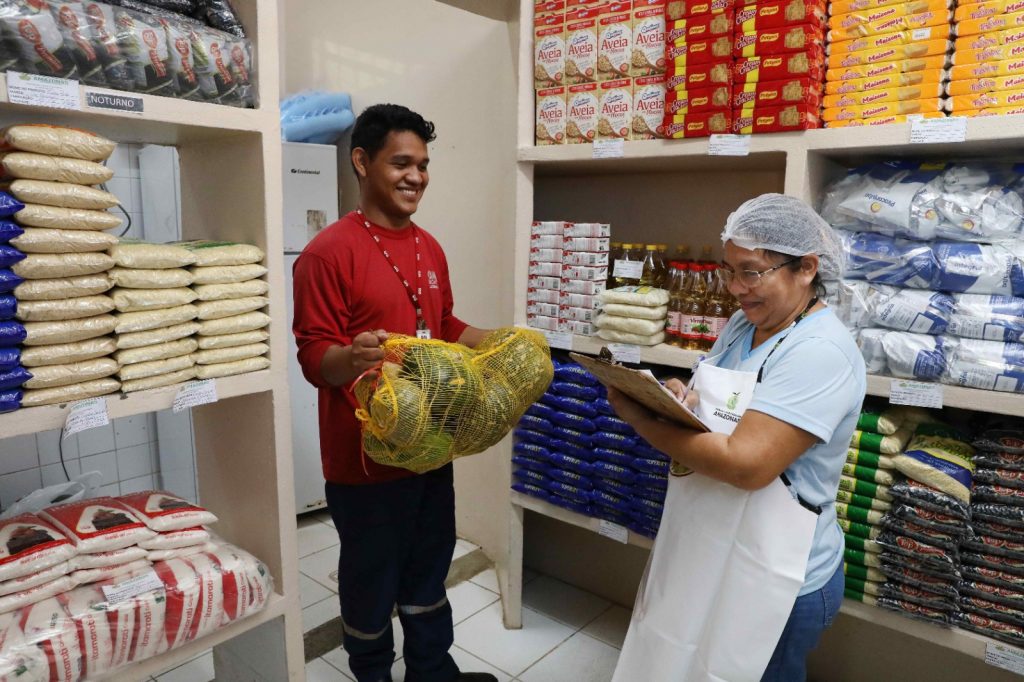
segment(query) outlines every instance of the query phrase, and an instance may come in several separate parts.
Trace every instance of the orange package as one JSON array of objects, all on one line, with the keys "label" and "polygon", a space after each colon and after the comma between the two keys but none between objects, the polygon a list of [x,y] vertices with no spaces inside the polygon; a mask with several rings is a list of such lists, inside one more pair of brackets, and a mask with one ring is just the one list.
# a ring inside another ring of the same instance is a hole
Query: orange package
[{"label": "orange package", "polygon": [[822,25],[827,14],[825,0],[774,0],[763,2],[758,2],[738,0],[735,19],[736,32],[750,32],[774,29],[797,24],[808,23],[815,25]]},{"label": "orange package", "polygon": [[666,24],[664,13],[664,0],[635,0],[633,9],[632,30],[632,47],[631,70],[633,77],[638,77],[662,74],[665,72]]},{"label": "orange package", "polygon": [[734,82],[739,83],[766,82],[786,79],[795,76],[804,76],[814,80],[822,80],[825,59],[823,49],[816,46],[809,50],[783,55],[759,56],[736,60],[733,66]]},{"label": "orange package", "polygon": [[833,95],[864,92],[885,88],[898,88],[925,84],[940,83],[945,79],[946,71],[942,69],[931,69],[933,70],[887,74],[872,78],[855,78],[843,80],[827,81],[825,85],[825,95]]},{"label": "orange package", "polygon": [[928,12],[948,12],[952,3],[948,0],[914,0],[914,1],[895,4],[882,7],[866,9],[843,14],[833,13],[828,22],[828,28],[832,30],[848,30],[856,26],[869,24],[895,18],[921,14]]},{"label": "orange package", "polygon": [[1014,28],[1006,30],[989,32],[984,34],[964,36],[955,40],[955,51],[981,50],[990,47],[1019,45],[1024,44],[1024,28]]},{"label": "orange package", "polygon": [[900,87],[889,87],[861,92],[827,95],[822,100],[823,107],[832,109],[859,106],[866,106],[881,103],[908,101],[941,97],[943,93],[943,85],[939,83],[929,83],[931,84]]},{"label": "orange package", "polygon": [[714,36],[729,35],[733,34],[733,12],[731,8],[723,13],[703,15],[669,22],[667,26],[666,42],[671,45],[677,45],[683,42],[707,39]]},{"label": "orange package", "polygon": [[1024,11],[1024,0],[990,0],[979,3],[969,3],[959,2],[954,14],[954,21],[959,23],[964,21],[981,19],[998,15],[1009,14]]},{"label": "orange package", "polygon": [[562,85],[564,81],[565,51],[564,16],[558,15],[539,16],[534,23],[535,88],[542,88]]},{"label": "orange package", "polygon": [[942,99],[931,99],[891,102],[868,105],[837,108],[823,108],[822,119],[827,122],[855,119],[862,119],[880,116],[903,115],[931,112],[942,112]]},{"label": "orange package", "polygon": [[731,108],[731,87],[727,85],[720,85],[714,87],[689,91],[668,91],[665,98],[664,114],[669,115],[683,115]]},{"label": "orange package", "polygon": [[[825,128],[835,128],[856,127],[902,123],[909,121],[911,115],[891,115],[861,119],[855,119],[826,122]],[[945,114],[941,112],[924,112],[926,113],[912,115],[916,117],[927,118],[946,118]]]},{"label": "orange package", "polygon": [[838,15],[842,15],[854,12],[868,11],[883,7],[895,5],[912,4],[903,2],[903,0],[833,0],[830,4],[830,12],[832,16]]},{"label": "orange package", "polygon": [[760,107],[766,107],[777,106],[788,103],[804,103],[810,105],[819,105],[821,97],[821,81],[807,78],[794,77],[786,80],[749,83],[736,86],[733,91],[733,109],[740,109],[751,106]]},{"label": "orange package", "polygon": [[943,39],[917,43],[893,45],[886,47],[842,54],[831,53],[828,57],[827,63],[829,69],[840,69],[891,61],[918,60],[927,57],[945,55],[952,47],[952,41]]},{"label": "orange package", "polygon": [[833,42],[848,41],[902,31],[915,31],[919,29],[942,26],[949,27],[953,13],[947,9],[936,11],[929,11],[912,15],[891,17],[867,23],[863,23],[844,28],[831,29],[827,35],[828,39]]},{"label": "orange package", "polygon": [[1024,106],[1024,89],[1007,91],[979,93],[964,95],[957,95],[945,100],[945,110],[949,112],[955,112],[986,109]]},{"label": "orange package", "polygon": [[972,80],[985,77],[993,77],[1010,76],[1024,73],[1024,58],[1007,60],[960,64],[953,66],[949,73],[953,82]]},{"label": "orange package", "polygon": [[1006,115],[1015,115],[1024,114],[1024,106],[994,108],[979,110],[973,110],[958,112],[954,116],[973,117],[984,117]]},{"label": "orange package", "polygon": [[999,62],[1016,60],[1024,57],[1024,45],[1020,44],[1013,45],[996,45],[980,49],[959,50],[952,55],[952,61],[955,70],[958,65],[978,64],[985,62]]},{"label": "orange package", "polygon": [[664,129],[663,122],[666,109],[666,95],[665,78],[664,74],[637,78],[633,80],[633,115],[630,136],[630,140],[643,140],[656,139],[664,137]]},{"label": "orange package", "polygon": [[722,134],[729,133],[732,125],[732,113],[728,110],[682,115],[666,116],[663,125],[666,137],[672,139],[707,137],[713,134]]},{"label": "orange package", "polygon": [[[962,38],[1022,27],[1024,27],[1024,12],[1016,12],[1017,13],[995,15],[977,19],[968,19],[960,21],[955,27],[955,35]],[[976,46],[985,47],[991,44],[1000,44],[995,42]]]},{"label": "orange package", "polygon": [[680,66],[687,66],[727,61],[731,61],[732,49],[732,40],[727,36],[722,36],[701,41],[695,41],[680,45],[670,46],[667,50],[668,62]]},{"label": "orange package", "polygon": [[838,41],[830,43],[828,51],[829,56],[837,56],[889,47],[913,45],[925,43],[939,39],[947,41],[950,35],[950,28],[947,24],[939,27],[928,27],[910,31],[901,31],[851,40]]},{"label": "orange package", "polygon": [[952,81],[945,84],[946,95],[953,97],[979,94],[984,93],[994,93],[1024,89],[1024,73],[1016,75],[1006,76],[988,77],[964,80]]},{"label": "orange package", "polygon": [[666,75],[666,86],[668,90],[686,90],[702,88],[717,84],[731,84],[733,79],[733,70],[731,61],[708,64],[687,66],[678,66],[674,64],[669,64]]},{"label": "orange package", "polygon": [[827,82],[832,82],[878,78],[885,76],[892,76],[904,73],[931,72],[937,71],[942,72],[947,63],[947,56],[943,54],[930,57],[874,63],[844,68],[831,68],[827,70],[825,77]]},{"label": "orange package", "polygon": [[733,8],[734,0],[669,0],[666,6],[666,19],[675,20],[708,14],[721,13]]},{"label": "orange package", "polygon": [[785,106],[775,107],[747,107],[733,111],[733,133],[740,134],[787,132],[817,128],[821,125],[817,105],[797,104],[790,104]]},{"label": "orange package", "polygon": [[566,13],[565,21],[566,27],[565,50],[566,48],[565,71],[566,82],[571,85],[597,81],[598,41],[598,17],[601,12],[602,6],[579,7],[581,8]]},{"label": "orange package", "polygon": [[806,50],[812,47],[824,47],[824,33],[821,25],[805,24],[800,24],[794,26],[758,31],[737,34],[734,40],[734,49],[733,54],[738,58],[765,55],[775,55]]},{"label": "orange package", "polygon": [[629,76],[632,56],[632,2],[612,2],[604,7],[598,19],[598,81],[607,81]]}]

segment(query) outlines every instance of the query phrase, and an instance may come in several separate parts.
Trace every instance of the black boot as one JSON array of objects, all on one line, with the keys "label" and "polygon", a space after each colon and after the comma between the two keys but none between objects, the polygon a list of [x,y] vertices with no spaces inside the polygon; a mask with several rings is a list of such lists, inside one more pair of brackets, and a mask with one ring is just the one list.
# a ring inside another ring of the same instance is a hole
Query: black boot
[{"label": "black boot", "polygon": [[493,675],[486,673],[460,672],[459,676],[456,678],[455,682],[497,682],[497,678]]}]

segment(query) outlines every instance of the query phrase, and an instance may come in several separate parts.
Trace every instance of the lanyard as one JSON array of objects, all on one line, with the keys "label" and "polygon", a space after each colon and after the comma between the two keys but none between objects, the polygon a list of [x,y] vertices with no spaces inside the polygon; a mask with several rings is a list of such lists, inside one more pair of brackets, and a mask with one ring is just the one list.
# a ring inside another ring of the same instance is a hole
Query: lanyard
[{"label": "lanyard", "polygon": [[423,314],[420,298],[422,291],[420,284],[422,280],[421,259],[419,247],[420,243],[419,237],[413,225],[414,248],[416,267],[416,277],[417,287],[414,291],[412,286],[396,264],[383,244],[380,237],[372,232],[370,223],[366,218],[361,209],[357,209],[357,213],[362,221],[367,233],[372,237],[386,261],[390,265],[405,288],[416,313],[416,322],[417,330],[428,330]]},{"label": "lanyard", "polygon": [[[788,337],[789,333],[777,340],[763,360],[758,370],[757,383],[761,383],[765,366],[772,355],[777,349]],[[811,308],[819,302],[818,296],[814,296],[810,300],[801,313],[793,322],[787,330],[791,330],[801,321],[806,318]],[[739,336],[727,345],[726,351],[739,340]]]}]

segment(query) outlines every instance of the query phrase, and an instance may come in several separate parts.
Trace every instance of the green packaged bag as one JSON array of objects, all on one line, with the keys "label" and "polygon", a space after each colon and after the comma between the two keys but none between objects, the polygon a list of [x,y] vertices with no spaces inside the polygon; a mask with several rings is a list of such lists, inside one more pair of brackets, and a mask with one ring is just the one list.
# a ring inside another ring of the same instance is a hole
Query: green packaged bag
[{"label": "green packaged bag", "polygon": [[867,481],[861,480],[852,476],[843,475],[840,480],[839,489],[888,502],[892,502],[892,498],[888,490],[889,486],[881,485]]},{"label": "green packaged bag", "polygon": [[852,464],[846,461],[843,466],[843,475],[850,476],[868,482],[890,486],[896,481],[892,473],[885,470]]},{"label": "green packaged bag", "polygon": [[891,503],[861,495],[856,494],[845,490],[838,490],[836,498],[837,502],[842,502],[873,510],[884,512],[888,511],[891,507]]}]

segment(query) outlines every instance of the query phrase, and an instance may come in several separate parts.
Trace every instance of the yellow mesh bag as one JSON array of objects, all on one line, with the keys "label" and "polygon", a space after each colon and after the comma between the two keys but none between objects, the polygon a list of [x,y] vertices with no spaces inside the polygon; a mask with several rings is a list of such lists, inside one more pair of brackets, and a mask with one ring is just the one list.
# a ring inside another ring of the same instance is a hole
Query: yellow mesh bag
[{"label": "yellow mesh bag", "polygon": [[392,335],[383,345],[385,357],[378,374],[358,380],[353,390],[361,408],[355,412],[361,423],[363,451],[374,462],[422,473],[441,467],[456,458],[482,452],[498,442],[513,428],[527,408],[545,392],[553,377],[550,353],[544,336],[536,331],[520,328],[503,328],[491,333],[474,349],[443,341]]}]

